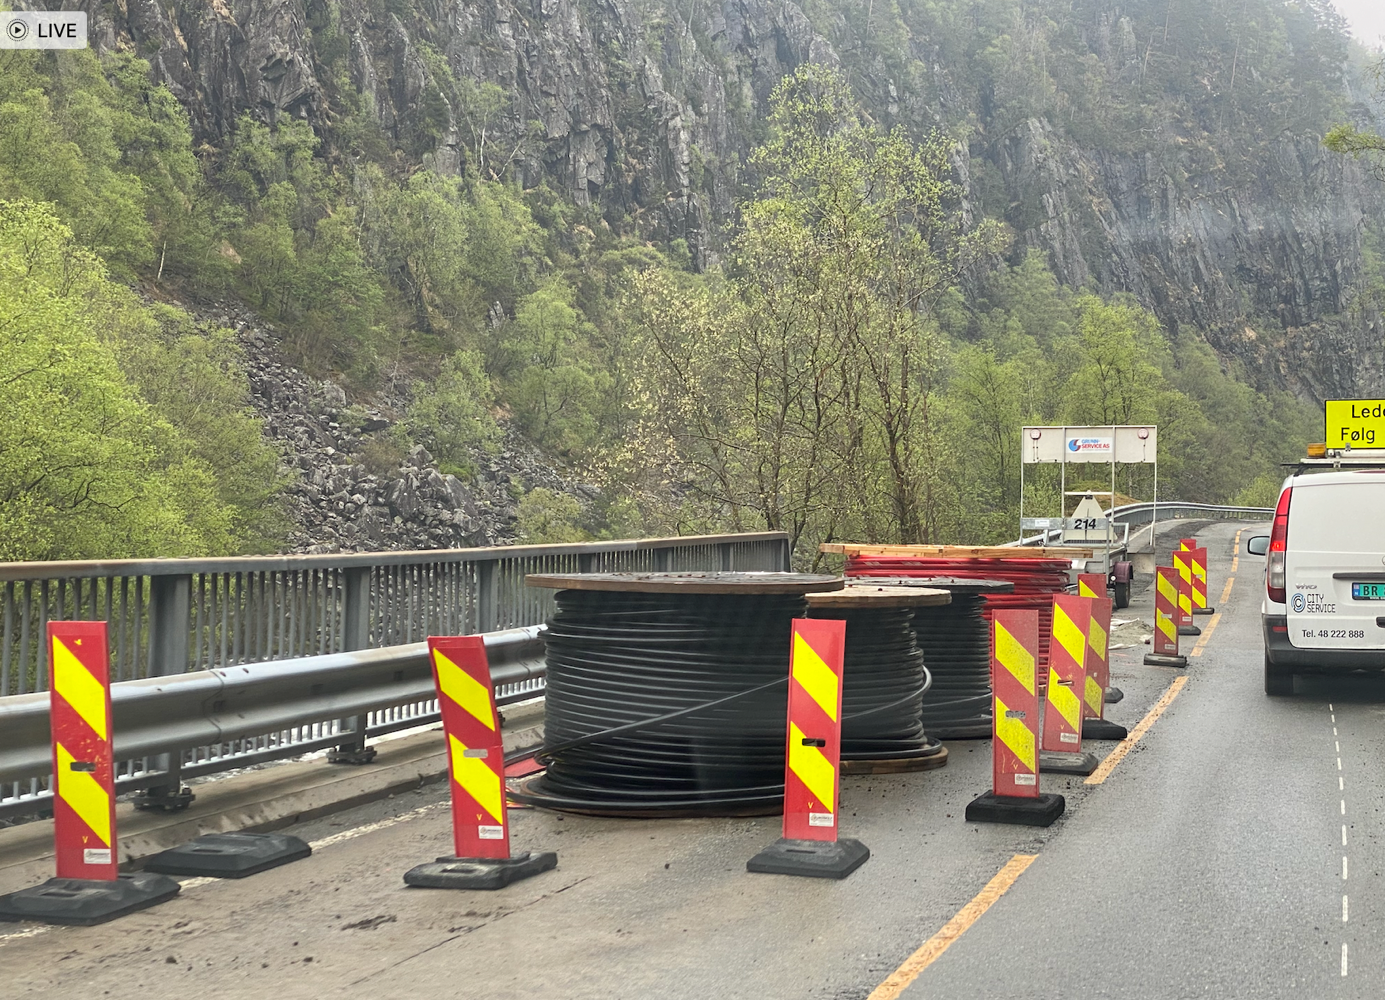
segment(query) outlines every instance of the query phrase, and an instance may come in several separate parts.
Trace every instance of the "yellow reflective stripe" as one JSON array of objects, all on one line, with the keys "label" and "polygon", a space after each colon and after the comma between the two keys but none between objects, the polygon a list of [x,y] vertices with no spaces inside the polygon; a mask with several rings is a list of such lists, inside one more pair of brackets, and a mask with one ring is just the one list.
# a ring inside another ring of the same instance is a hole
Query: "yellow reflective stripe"
[{"label": "yellow reflective stripe", "polygon": [[496,727],[491,701],[491,692],[439,650],[435,650],[434,655],[437,668],[438,685],[441,693],[459,705],[484,725],[494,731]]},{"label": "yellow reflective stripe", "polygon": [[1087,582],[1083,580],[1079,580],[1079,589],[1078,596],[1090,598],[1095,598],[1099,596],[1088,586]]},{"label": "yellow reflective stripe", "polygon": [[65,700],[102,740],[107,740],[109,731],[107,717],[105,688],[56,635],[53,640],[51,676],[53,689]]},{"label": "yellow reflective stripe", "polygon": [[1177,590],[1164,574],[1157,574],[1157,588],[1159,596],[1170,602],[1176,601],[1177,595]]},{"label": "yellow reflective stripe", "polygon": [[1171,616],[1160,613],[1156,614],[1157,624],[1160,630],[1171,640],[1176,640],[1176,627]]},{"label": "yellow reflective stripe", "polygon": [[1073,660],[1079,664],[1085,663],[1085,648],[1087,644],[1087,638],[1061,607],[1055,604],[1052,634]]},{"label": "yellow reflective stripe", "polygon": [[1036,746],[1035,735],[1020,719],[1008,717],[1009,709],[1000,698],[995,697],[995,729],[996,735],[1006,747],[1010,749],[1030,773],[1036,770]]},{"label": "yellow reflective stripe", "polygon": [[835,812],[836,775],[834,766],[818,748],[804,745],[805,733],[790,721],[789,735],[788,765],[827,812]]},{"label": "yellow reflective stripe", "polygon": [[1048,699],[1050,704],[1057,709],[1073,730],[1080,731],[1080,722],[1081,704],[1077,694],[1069,687],[1060,683],[1059,675],[1051,667],[1048,688]]},{"label": "yellow reflective stripe", "polygon": [[1189,614],[1192,608],[1191,601],[1191,596],[1187,594],[1181,593],[1178,596],[1178,603],[1179,607],[1184,614]]},{"label": "yellow reflective stripe", "polygon": [[1205,565],[1198,563],[1195,559],[1192,562],[1192,571],[1195,577],[1201,581],[1205,582],[1207,578],[1207,570]]},{"label": "yellow reflective stripe", "polygon": [[1100,714],[1103,707],[1103,691],[1099,683],[1089,675],[1086,679],[1085,701],[1089,708],[1094,712]]},{"label": "yellow reflective stripe", "polygon": [[995,652],[997,661],[1032,695],[1035,689],[1035,657],[1011,634],[997,621],[994,625],[995,633]]},{"label": "yellow reflective stripe", "polygon": [[1099,659],[1105,660],[1107,652],[1108,634],[1094,615],[1090,620],[1089,637],[1089,646]]},{"label": "yellow reflective stripe", "polygon": [[112,844],[111,816],[111,801],[108,793],[90,772],[71,770],[75,758],[60,742],[56,745],[58,794],[96,835],[107,848]]},{"label": "yellow reflective stripe", "polygon": [[837,721],[838,709],[838,679],[836,674],[807,642],[795,630],[793,638],[792,676],[823,710],[833,722]]},{"label": "yellow reflective stripe", "polygon": [[501,778],[488,764],[485,758],[465,757],[466,746],[454,736],[448,734],[453,778],[494,820],[496,824],[504,824]]},{"label": "yellow reflective stripe", "polygon": [[1179,557],[1177,553],[1175,553],[1172,560],[1173,566],[1178,572],[1182,580],[1187,581],[1191,581],[1191,570],[1190,561]]}]

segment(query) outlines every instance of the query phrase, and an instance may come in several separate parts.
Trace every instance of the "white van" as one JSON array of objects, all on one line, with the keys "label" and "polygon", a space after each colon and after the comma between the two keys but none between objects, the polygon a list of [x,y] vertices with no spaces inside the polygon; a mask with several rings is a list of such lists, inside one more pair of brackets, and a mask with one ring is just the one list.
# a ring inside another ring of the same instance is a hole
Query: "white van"
[{"label": "white van", "polygon": [[1265,646],[1264,681],[1267,695],[1292,695],[1294,672],[1334,672],[1364,669],[1385,671],[1385,468],[1300,473],[1285,480],[1269,535],[1256,535],[1248,541],[1250,554],[1267,554],[1262,619]]}]

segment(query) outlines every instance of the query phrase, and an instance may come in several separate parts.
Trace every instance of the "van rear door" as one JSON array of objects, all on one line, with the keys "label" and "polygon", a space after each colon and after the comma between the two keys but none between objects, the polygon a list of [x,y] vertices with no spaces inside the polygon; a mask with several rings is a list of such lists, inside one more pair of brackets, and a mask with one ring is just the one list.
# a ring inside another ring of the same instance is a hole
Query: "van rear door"
[{"label": "van rear door", "polygon": [[1300,477],[1295,481],[1290,506],[1286,559],[1286,597],[1289,637],[1293,646],[1304,648],[1385,649],[1385,629],[1376,624],[1378,618],[1385,620],[1385,473],[1339,474]]}]

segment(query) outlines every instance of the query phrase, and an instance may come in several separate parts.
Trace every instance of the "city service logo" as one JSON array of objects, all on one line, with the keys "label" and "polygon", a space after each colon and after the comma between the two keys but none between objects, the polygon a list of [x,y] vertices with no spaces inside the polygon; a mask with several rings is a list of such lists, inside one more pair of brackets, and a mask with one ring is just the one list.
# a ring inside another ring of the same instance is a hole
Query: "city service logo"
[{"label": "city service logo", "polygon": [[1304,593],[1298,592],[1293,595],[1292,602],[1293,610],[1297,613],[1301,613],[1305,610],[1306,604],[1306,599]]}]

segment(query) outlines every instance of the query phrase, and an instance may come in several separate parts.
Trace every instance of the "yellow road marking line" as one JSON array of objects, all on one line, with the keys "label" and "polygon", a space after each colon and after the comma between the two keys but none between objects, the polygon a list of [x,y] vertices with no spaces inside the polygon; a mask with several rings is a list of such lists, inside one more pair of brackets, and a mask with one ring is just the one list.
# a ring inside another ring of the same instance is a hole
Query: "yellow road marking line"
[{"label": "yellow road marking line", "polygon": [[1233,544],[1233,561],[1231,567],[1231,573],[1234,575],[1238,570],[1239,556],[1239,547],[1242,534],[1245,529],[1243,528],[1237,531]]},{"label": "yellow road marking line", "polygon": [[868,1000],[894,1000],[931,964],[986,912],[1014,883],[1023,872],[1037,859],[1038,855],[1025,855],[1017,854],[990,880],[985,887],[938,932],[911,955],[869,995]]},{"label": "yellow road marking line", "polygon": [[1224,605],[1229,598],[1236,577],[1234,576],[1229,576],[1220,599],[1219,604]]},{"label": "yellow road marking line", "polygon": [[1213,614],[1206,629],[1201,636],[1190,653],[1191,656],[1200,656],[1205,646],[1209,640],[1213,632],[1221,617],[1221,612]]},{"label": "yellow road marking line", "polygon": [[1092,774],[1084,782],[1089,785],[1102,784],[1120,762],[1153,725],[1178,695],[1189,679],[1185,675],[1174,679],[1159,700],[1123,741],[1117,745]]}]

